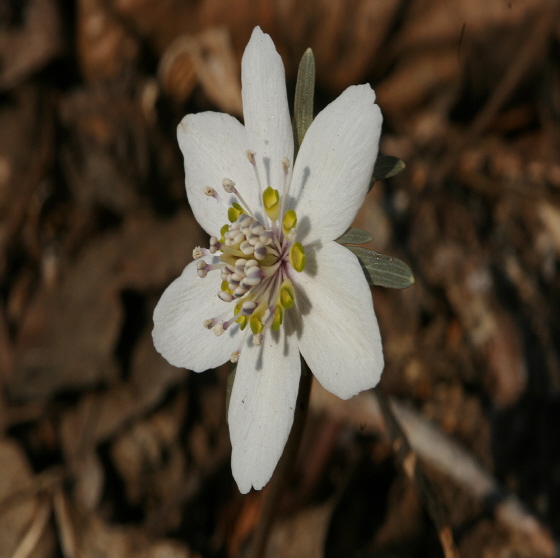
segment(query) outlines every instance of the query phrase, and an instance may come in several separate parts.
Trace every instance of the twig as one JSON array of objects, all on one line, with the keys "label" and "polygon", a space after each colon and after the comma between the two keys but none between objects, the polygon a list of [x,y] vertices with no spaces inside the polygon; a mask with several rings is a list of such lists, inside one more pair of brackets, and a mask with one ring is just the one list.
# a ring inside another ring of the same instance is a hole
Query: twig
[{"label": "twig", "polygon": [[414,482],[423,501],[436,527],[445,558],[459,558],[459,553],[454,543],[451,528],[445,517],[445,511],[440,497],[422,468],[416,454],[409,443],[407,438],[384,395],[378,390],[376,390],[379,403],[386,425],[396,458],[410,480]]},{"label": "twig", "polygon": [[290,479],[300,443],[307,414],[312,382],[312,374],[302,358],[302,370],[292,429],[282,455],[267,490],[261,516],[254,535],[252,545],[249,554],[249,558],[263,558],[272,525],[278,509],[278,503],[282,493]]}]

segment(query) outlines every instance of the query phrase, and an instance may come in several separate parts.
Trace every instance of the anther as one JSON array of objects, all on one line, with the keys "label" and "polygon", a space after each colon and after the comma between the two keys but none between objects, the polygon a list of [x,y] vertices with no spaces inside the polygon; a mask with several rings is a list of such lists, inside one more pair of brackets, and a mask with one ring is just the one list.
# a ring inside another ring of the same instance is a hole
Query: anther
[{"label": "anther", "polygon": [[230,361],[233,363],[237,363],[239,359],[240,355],[240,351],[235,351],[231,354]]},{"label": "anther", "polygon": [[250,261],[249,259],[245,265],[245,272],[247,273],[248,269],[252,267],[258,266],[258,262],[254,259],[251,259]]},{"label": "anther", "polygon": [[200,278],[202,278],[206,277],[207,273],[207,272],[206,268],[207,264],[205,261],[201,260],[202,261],[198,261],[196,266],[197,268],[197,272]]},{"label": "anther", "polygon": [[209,197],[215,197],[217,196],[217,192],[212,188],[208,186],[205,186],[203,192],[204,190],[204,194]]},{"label": "anther", "polygon": [[258,333],[258,334],[253,335],[253,345],[256,346],[260,346],[262,345],[263,337],[262,333]]},{"label": "anther", "polygon": [[218,294],[218,296],[222,301],[230,303],[233,299],[233,297],[230,293],[223,291],[219,291]]},{"label": "anther", "polygon": [[238,287],[237,286],[233,292],[234,299],[235,298],[240,298],[246,294],[247,293],[247,289],[246,289],[240,285]]},{"label": "anther", "polygon": [[247,263],[247,259],[240,258],[235,262],[236,273],[244,275],[244,270]]},{"label": "anther", "polygon": [[250,316],[258,305],[255,301],[249,300],[242,303],[242,314],[246,316]]},{"label": "anther", "polygon": [[221,248],[221,244],[215,236],[211,236],[210,239],[210,248],[209,250],[211,254],[215,254],[214,253]]},{"label": "anther", "polygon": [[214,324],[214,319],[208,319],[203,321],[203,326],[207,329],[211,330]]},{"label": "anther", "polygon": [[193,250],[193,254],[192,252],[193,259],[198,259],[202,257],[203,253],[201,247],[195,247]]},{"label": "anther", "polygon": [[252,165],[255,165],[255,152],[251,151],[252,150],[247,150],[246,153],[246,155],[249,161]]},{"label": "anther", "polygon": [[241,214],[238,219],[237,222],[240,228],[243,228],[251,225],[253,221],[253,219],[247,214]]},{"label": "anther", "polygon": [[249,255],[253,254],[254,250],[253,246],[248,240],[244,240],[240,245],[240,249],[242,253],[249,256]]},{"label": "anther", "polygon": [[221,336],[224,332],[223,322],[218,322],[217,324],[213,326],[212,330],[216,336]]},{"label": "anther", "polygon": [[265,230],[260,233],[259,238],[260,242],[261,242],[266,245],[268,245],[272,243],[273,239],[273,235],[272,231],[268,230]]},{"label": "anther", "polygon": [[254,251],[254,255],[257,260],[263,260],[265,257],[267,253],[267,249],[264,243],[259,241],[255,244]]},{"label": "anther", "polygon": [[288,158],[286,157],[285,156],[282,160],[282,165],[284,172],[285,173],[287,174],[289,170],[290,166],[290,162]]},{"label": "anther", "polygon": [[259,235],[261,231],[265,230],[264,229],[264,227],[260,222],[256,221],[250,227],[252,233],[256,235]]}]

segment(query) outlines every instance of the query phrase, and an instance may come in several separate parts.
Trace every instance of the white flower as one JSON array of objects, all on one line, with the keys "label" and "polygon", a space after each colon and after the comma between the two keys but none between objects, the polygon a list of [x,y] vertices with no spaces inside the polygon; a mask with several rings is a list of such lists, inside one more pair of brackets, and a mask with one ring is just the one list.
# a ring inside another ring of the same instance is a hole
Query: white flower
[{"label": "white flower", "polygon": [[171,364],[198,372],[218,366],[229,360],[238,364],[228,412],[232,451],[232,472],[241,492],[262,488],[270,479],[290,432],[300,377],[300,352],[322,386],[344,400],[377,384],[383,367],[381,339],[368,285],[355,255],[334,241],[350,226],[366,195],[377,154],[382,118],[370,85],[351,86],[320,113],[309,127],[294,164],[294,141],[287,100],[284,67],[270,37],[256,27],[242,59],[243,102],[245,126],[229,115],[210,112],[185,116],[178,128],[178,140],[184,156],[187,196],[197,221],[211,237],[209,249],[196,248],[195,259],[164,293],[155,310],[153,338],[156,348]]}]

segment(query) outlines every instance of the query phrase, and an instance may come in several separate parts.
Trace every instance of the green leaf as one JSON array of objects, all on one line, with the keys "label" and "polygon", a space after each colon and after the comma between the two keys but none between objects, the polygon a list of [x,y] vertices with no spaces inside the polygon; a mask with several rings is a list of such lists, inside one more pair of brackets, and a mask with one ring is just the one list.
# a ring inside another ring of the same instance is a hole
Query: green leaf
[{"label": "green leaf", "polygon": [[379,155],[375,164],[369,188],[370,191],[376,181],[392,177],[401,172],[406,166],[404,162],[397,157],[391,156]]},{"label": "green leaf", "polygon": [[350,228],[344,233],[335,241],[341,244],[364,244],[370,242],[372,238],[369,233],[360,229],[356,228]]},{"label": "green leaf", "polygon": [[237,364],[233,364],[230,372],[228,376],[226,388],[226,422],[228,416],[230,399],[236,374]]},{"label": "green leaf", "polygon": [[401,289],[406,288],[414,283],[414,278],[411,270],[406,264],[398,259],[394,258],[357,246],[348,246],[348,248],[358,257],[366,278],[370,284],[384,287]]},{"label": "green leaf", "polygon": [[308,48],[305,52],[301,60],[299,67],[296,85],[294,108],[294,117],[296,148],[298,149],[302,142],[306,132],[310,125],[313,119],[313,109],[315,82],[315,62],[312,49]]}]

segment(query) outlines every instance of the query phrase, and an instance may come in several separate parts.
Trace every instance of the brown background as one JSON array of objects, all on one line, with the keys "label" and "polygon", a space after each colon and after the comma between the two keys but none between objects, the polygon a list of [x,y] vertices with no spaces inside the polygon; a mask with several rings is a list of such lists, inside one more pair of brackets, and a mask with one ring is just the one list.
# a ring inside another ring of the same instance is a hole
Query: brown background
[{"label": "brown background", "polygon": [[[300,56],[311,45],[317,62],[317,110],[351,84],[371,82],[385,119],[380,152],[402,158],[408,166],[401,175],[375,185],[356,221],[374,236],[370,248],[403,259],[414,271],[417,283],[406,291],[373,290],[387,361],[380,388],[396,400],[395,410],[430,480],[462,557],[553,557],[560,530],[560,307],[560,28],[558,2],[535,0],[3,0],[0,13],[0,557],[126,558],[233,557],[242,555],[258,520],[264,493],[241,496],[231,476],[224,398],[228,367],[198,375],[172,368],[155,352],[151,340],[151,313],[162,291],[190,260],[193,247],[207,242],[187,206],[175,127],[185,113],[218,109],[241,117],[239,70],[242,53],[255,24],[271,34],[285,62],[290,99]],[[443,554],[425,503],[394,459],[373,394],[365,393],[344,404],[313,385],[310,414],[293,481],[284,495],[270,541],[270,557],[437,557]]]}]

